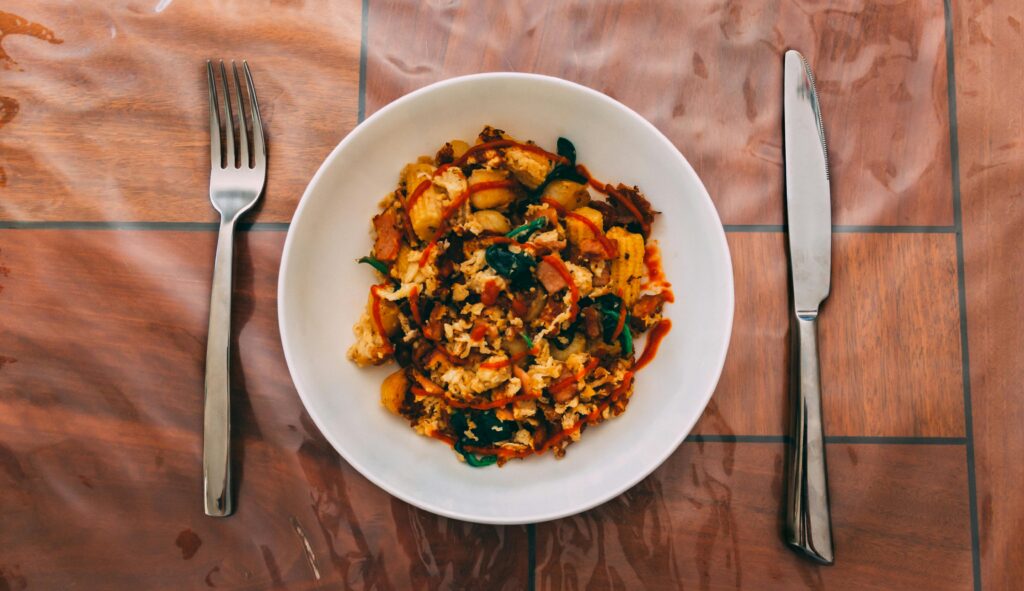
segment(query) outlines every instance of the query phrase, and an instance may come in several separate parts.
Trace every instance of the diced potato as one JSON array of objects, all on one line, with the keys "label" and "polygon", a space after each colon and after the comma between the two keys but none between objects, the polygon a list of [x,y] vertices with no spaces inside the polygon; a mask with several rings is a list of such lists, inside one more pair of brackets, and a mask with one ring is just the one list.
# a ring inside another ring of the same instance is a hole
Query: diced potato
[{"label": "diced potato", "polygon": [[574,210],[589,203],[591,199],[590,194],[584,185],[569,180],[561,179],[550,182],[544,189],[542,198],[550,199],[558,203],[568,210]]},{"label": "diced potato", "polygon": [[558,349],[558,347],[552,345],[550,351],[553,358],[559,361],[565,361],[571,355],[585,351],[586,345],[586,339],[581,333],[576,333],[573,339],[567,347],[563,350]]},{"label": "diced potato", "polygon": [[[499,188],[482,190],[472,193],[470,197],[470,201],[475,210],[504,208],[515,199],[515,194],[511,188]],[[468,182],[469,186],[487,182],[506,180],[508,177],[506,172],[496,170],[476,169],[470,175]]]},{"label": "diced potato", "polygon": [[406,188],[407,196],[411,194],[422,181],[430,178],[436,168],[431,164],[418,162],[409,164],[404,167],[401,175],[402,181]]},{"label": "diced potato", "polygon": [[393,302],[380,298],[380,313],[381,323],[385,332],[389,337],[394,335],[400,330],[399,311],[397,305]]},{"label": "diced potato", "polygon": [[453,152],[453,156],[456,160],[462,157],[469,148],[470,147],[468,143],[464,141],[460,140],[454,140],[450,142]]},{"label": "diced potato", "polygon": [[[570,243],[578,247],[583,241],[588,239],[592,240],[596,238],[591,228],[586,224],[580,220],[569,217],[566,221],[567,238]],[[588,207],[582,207],[574,211],[575,213],[591,221],[598,228],[603,228],[603,215],[595,209]]]},{"label": "diced potato", "polygon": [[620,291],[625,306],[630,307],[639,295],[641,283],[644,272],[644,263],[645,247],[642,235],[633,233],[621,227],[616,226],[610,229],[606,234],[608,238],[618,243],[618,256],[612,261],[611,272],[611,282],[614,291]]},{"label": "diced potato", "polygon": [[516,148],[510,148],[504,151],[504,156],[507,167],[511,170],[516,179],[529,188],[533,189],[539,186],[547,177],[553,168],[551,162],[544,156]]},{"label": "diced potato", "polygon": [[386,378],[383,382],[381,388],[381,402],[384,407],[392,413],[399,414],[409,388],[409,380],[404,369],[400,369]]},{"label": "diced potato", "polygon": [[471,214],[471,220],[479,224],[483,230],[500,234],[508,233],[511,229],[510,221],[504,215],[497,211],[493,210],[481,210]]}]

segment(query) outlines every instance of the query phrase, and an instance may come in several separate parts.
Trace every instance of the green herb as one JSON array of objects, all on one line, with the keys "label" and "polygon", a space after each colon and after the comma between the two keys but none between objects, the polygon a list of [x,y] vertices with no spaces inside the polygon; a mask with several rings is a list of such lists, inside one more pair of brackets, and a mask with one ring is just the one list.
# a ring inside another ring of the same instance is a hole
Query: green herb
[{"label": "green herb", "polygon": [[630,329],[628,323],[629,319],[628,314],[626,320],[623,326],[623,330],[620,337],[622,342],[623,352],[626,356],[632,355],[634,347],[633,346],[633,341]]},{"label": "green herb", "polygon": [[358,263],[364,263],[370,265],[378,271],[386,276],[389,274],[386,264],[379,260],[373,257],[369,256],[365,256],[358,259]]},{"label": "green herb", "polygon": [[534,343],[530,336],[524,332],[523,331],[520,335],[526,343],[528,347],[531,352],[534,348]]},{"label": "green herb", "polygon": [[538,263],[534,258],[524,253],[514,253],[500,245],[490,245],[485,252],[485,260],[498,274],[509,279],[511,288],[516,290],[527,288],[535,284],[533,271]]},{"label": "green herb", "polygon": [[611,343],[613,336],[618,325],[619,315],[622,310],[622,299],[613,294],[606,294],[599,297],[595,300],[602,315],[601,320],[603,340],[607,343]]},{"label": "green herb", "polygon": [[510,231],[505,236],[512,239],[518,235],[522,234],[519,240],[521,242],[526,240],[534,232],[545,227],[548,221],[547,217],[542,216],[530,222],[517,227]]},{"label": "green herb", "polygon": [[463,440],[459,439],[454,445],[454,449],[465,458],[467,464],[472,467],[486,467],[495,464],[497,460],[497,456],[493,455],[479,457],[472,453],[465,450]]},{"label": "green herb", "polygon": [[557,141],[557,153],[568,160],[574,167],[576,163],[576,150],[574,144],[568,139],[560,136]]}]

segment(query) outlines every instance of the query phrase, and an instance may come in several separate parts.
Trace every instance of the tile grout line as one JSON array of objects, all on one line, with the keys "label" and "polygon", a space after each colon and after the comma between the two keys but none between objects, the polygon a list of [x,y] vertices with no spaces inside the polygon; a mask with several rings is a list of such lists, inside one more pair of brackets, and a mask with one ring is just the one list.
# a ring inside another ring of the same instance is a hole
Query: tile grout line
[{"label": "tile grout line", "polygon": [[362,0],[361,17],[360,57],[359,68],[358,100],[357,123],[362,123],[365,118],[366,96],[366,79],[368,55],[368,32],[369,0]]},{"label": "tile grout line", "polygon": [[943,0],[947,67],[947,85],[949,117],[952,199],[957,261],[957,278],[960,330],[962,385],[964,403],[964,422],[966,445],[966,461],[968,485],[970,530],[972,554],[973,584],[975,591],[982,590],[982,578],[980,556],[980,533],[978,524],[976,470],[974,452],[973,409],[972,404],[967,324],[967,311],[963,241],[963,222],[960,186],[958,123],[957,117],[954,32],[953,27],[952,0]]},{"label": "tile grout line", "polygon": [[[826,436],[826,442],[832,444],[864,444],[887,445],[945,445],[958,446],[967,444],[967,439],[963,437],[902,436]],[[782,435],[691,434],[686,437],[685,442],[692,443],[789,443],[789,436]]]}]

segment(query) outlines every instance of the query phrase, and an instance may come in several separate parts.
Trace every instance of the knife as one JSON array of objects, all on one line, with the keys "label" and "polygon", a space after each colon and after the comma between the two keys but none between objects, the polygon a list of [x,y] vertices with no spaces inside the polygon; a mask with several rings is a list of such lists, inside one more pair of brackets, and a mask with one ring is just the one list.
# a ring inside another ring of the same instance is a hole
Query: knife
[{"label": "knife", "polygon": [[817,344],[817,319],[820,305],[829,294],[831,265],[831,213],[827,150],[813,75],[804,57],[794,49],[785,53],[784,84],[784,130],[786,197],[790,261],[792,274],[799,369],[792,425],[786,519],[786,543],[813,560],[829,565],[834,563],[822,413],[820,374]]}]

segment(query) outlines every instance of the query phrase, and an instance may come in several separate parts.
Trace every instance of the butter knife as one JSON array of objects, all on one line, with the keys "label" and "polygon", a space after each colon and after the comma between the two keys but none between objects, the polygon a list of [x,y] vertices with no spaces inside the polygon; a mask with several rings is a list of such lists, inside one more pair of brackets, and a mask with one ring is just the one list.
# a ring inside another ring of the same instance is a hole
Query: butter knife
[{"label": "butter knife", "polygon": [[823,564],[834,564],[823,425],[820,374],[817,341],[817,319],[820,305],[829,294],[831,265],[831,213],[827,150],[813,75],[806,61],[798,51],[790,50],[785,53],[784,84],[784,129],[786,196],[790,263],[792,273],[799,370],[792,423],[786,519],[786,540],[794,549]]}]

